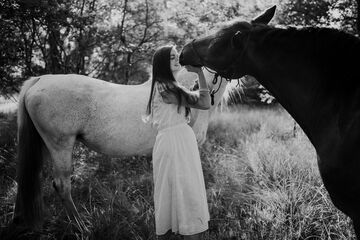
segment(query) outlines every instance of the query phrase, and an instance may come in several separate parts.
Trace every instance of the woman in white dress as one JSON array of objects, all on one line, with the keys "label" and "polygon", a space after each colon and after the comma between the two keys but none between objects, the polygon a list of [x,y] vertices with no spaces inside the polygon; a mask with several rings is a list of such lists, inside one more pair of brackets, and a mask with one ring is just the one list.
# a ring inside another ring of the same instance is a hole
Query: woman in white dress
[{"label": "woman in white dress", "polygon": [[154,196],[156,233],[160,239],[167,239],[172,232],[183,235],[185,239],[201,239],[201,233],[208,229],[209,214],[204,180],[198,148],[195,135],[192,129],[188,124],[189,120],[190,108],[210,109],[210,100],[209,91],[201,68],[186,66],[187,70],[198,74],[199,91],[190,91],[176,82],[176,76],[181,68],[178,59],[178,53],[174,46],[167,46],[157,49],[153,57],[153,70],[152,85],[147,110],[147,119],[158,132],[153,150]]}]

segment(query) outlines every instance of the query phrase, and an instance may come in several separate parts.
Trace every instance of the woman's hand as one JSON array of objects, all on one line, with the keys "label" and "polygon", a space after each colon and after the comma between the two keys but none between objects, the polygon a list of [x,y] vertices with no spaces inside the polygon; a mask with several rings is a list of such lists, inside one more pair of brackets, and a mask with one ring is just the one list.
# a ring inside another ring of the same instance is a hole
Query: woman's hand
[{"label": "woman's hand", "polygon": [[202,71],[201,67],[197,67],[189,65],[186,65],[185,68],[186,68],[188,72],[200,73]]},{"label": "woman's hand", "polygon": [[158,90],[164,102],[168,104],[172,104],[170,103],[177,104],[178,102],[178,101],[174,93],[170,91],[172,90],[170,89],[174,89],[174,86],[170,85],[170,86],[164,83],[162,83],[158,82],[157,86],[157,90]]}]

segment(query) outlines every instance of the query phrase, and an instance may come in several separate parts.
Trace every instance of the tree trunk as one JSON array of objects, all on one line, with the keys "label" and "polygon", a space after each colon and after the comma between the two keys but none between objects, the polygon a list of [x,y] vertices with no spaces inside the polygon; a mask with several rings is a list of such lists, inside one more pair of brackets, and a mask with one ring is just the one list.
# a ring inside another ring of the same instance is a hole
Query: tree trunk
[{"label": "tree trunk", "polygon": [[127,85],[129,81],[131,67],[131,63],[132,53],[128,53],[127,58],[127,63],[125,71],[125,80],[124,84],[126,84]]},{"label": "tree trunk", "polygon": [[60,60],[61,58],[60,53],[58,49],[58,44],[57,44],[60,39],[60,35],[59,30],[55,23],[50,23],[48,27],[49,31],[49,36],[48,40],[49,46],[49,69],[47,69],[51,72],[49,73],[56,74],[62,73]]},{"label": "tree trunk", "polygon": [[[22,22],[20,28],[22,39],[23,41],[24,53],[25,71],[24,76],[27,77],[32,76],[32,57],[34,38],[34,29],[30,29],[27,27],[26,26],[24,22]],[[26,34],[30,32],[32,32],[31,33],[30,37]],[[33,20],[32,23],[34,24]]]},{"label": "tree trunk", "polygon": [[[78,44],[78,59],[77,64],[76,73],[80,74],[84,74],[85,70],[85,55],[84,51],[85,48],[83,32],[83,26],[81,26],[79,31]],[[83,14],[86,0],[83,0],[80,15],[82,18]]]},{"label": "tree trunk", "polygon": [[28,77],[32,75],[32,60],[31,62],[32,56],[32,49],[31,40],[28,40],[24,33],[23,37],[24,47],[24,51],[25,57],[24,55],[25,61],[25,71],[24,75],[27,77]]},{"label": "tree trunk", "polygon": [[357,32],[360,37],[360,0],[355,1],[357,2],[357,16],[356,20]]}]

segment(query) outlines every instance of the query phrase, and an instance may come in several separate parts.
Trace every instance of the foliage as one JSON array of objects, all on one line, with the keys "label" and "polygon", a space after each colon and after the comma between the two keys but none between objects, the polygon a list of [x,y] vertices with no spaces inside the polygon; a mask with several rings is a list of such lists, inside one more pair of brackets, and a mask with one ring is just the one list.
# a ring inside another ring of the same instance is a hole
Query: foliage
[{"label": "foliage", "polygon": [[278,23],[285,26],[291,25],[298,26],[328,27],[337,28],[355,34],[357,33],[356,25],[357,7],[357,2],[354,0],[343,0],[339,1],[335,0],[323,0],[319,1],[311,0],[281,0],[280,2],[281,14],[277,15]]},{"label": "foliage", "polygon": [[[2,0],[1,3],[1,34],[5,34],[5,40],[0,47],[3,54],[0,69],[6,73],[1,76],[9,81],[17,80],[19,82],[31,76],[47,73],[82,73],[84,66],[81,65],[81,54],[86,53],[86,48],[81,53],[75,54],[71,48],[71,44],[66,42],[70,39],[75,39],[78,43],[82,40],[75,33],[81,29],[91,25],[91,15],[85,16],[77,11],[80,10],[79,1],[57,1],[53,0],[49,1],[26,1],[16,0],[10,1]],[[8,84],[2,81],[3,87],[11,87],[15,84]]]},{"label": "foliage", "polygon": [[309,0],[291,0],[287,1],[282,1],[282,14],[278,17],[279,23],[286,25],[309,26],[315,26],[321,24],[326,24],[328,21],[328,11],[331,5],[330,1],[326,0],[319,1]]},{"label": "foliage", "polygon": [[320,1],[310,0],[261,0],[257,1],[247,0],[240,1],[236,0],[196,0],[192,1],[164,0],[78,0],[74,1],[66,0],[51,0],[47,1],[37,0],[0,0],[0,33],[2,37],[0,44],[0,93],[4,94],[18,91],[21,83],[29,77],[49,73],[53,74],[72,73],[81,74],[123,84],[137,84],[146,81],[149,77],[152,55],[156,48],[165,44],[176,44],[179,48],[192,39],[212,33],[223,22],[235,19],[251,19],[257,15],[266,8],[275,4],[279,6],[273,23],[285,26],[291,25],[302,26],[324,26],[335,27],[356,34],[356,17],[357,3],[353,0],[324,0]]},{"label": "foliage", "polygon": [[135,79],[134,83],[140,83],[145,81],[148,77],[146,73],[146,66],[143,61],[148,62],[158,43],[161,39],[162,29],[160,16],[157,9],[161,9],[161,5],[157,2],[148,0],[142,1],[99,1],[99,11],[96,21],[99,31],[98,45],[94,49],[94,53],[92,57],[90,69],[91,75],[106,80],[127,84],[132,78]]},{"label": "foliage", "polygon": [[[74,1],[64,0],[38,1],[27,1],[17,0],[9,1],[1,0],[1,20],[0,18],[1,34],[5,37],[0,46],[2,54],[0,64],[2,92],[9,91],[19,83],[30,76],[48,73],[73,73],[89,75],[119,82],[127,83],[131,77],[131,73],[146,78],[140,73],[147,71],[141,62],[150,58],[149,52],[153,51],[154,43],[158,40],[160,28],[155,4],[151,1],[119,1],[81,0]],[[118,9],[123,11],[114,11]]]}]

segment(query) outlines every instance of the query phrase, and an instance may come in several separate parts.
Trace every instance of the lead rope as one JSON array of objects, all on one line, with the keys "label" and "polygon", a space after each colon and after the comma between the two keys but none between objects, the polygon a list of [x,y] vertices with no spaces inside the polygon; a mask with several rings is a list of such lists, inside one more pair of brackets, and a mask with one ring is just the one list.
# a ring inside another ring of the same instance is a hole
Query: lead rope
[{"label": "lead rope", "polygon": [[[222,79],[223,79],[221,76],[220,84],[219,84],[217,89],[216,90],[212,89],[210,93],[211,101],[211,105],[214,105],[214,97],[215,93],[217,93],[222,83]],[[217,83],[219,74],[217,72],[216,74],[215,72],[214,77],[212,81],[213,85],[215,85]]]},{"label": "lead rope", "polygon": [[[229,82],[231,82],[231,79],[227,78],[224,78],[217,73],[218,72],[213,72],[209,70],[209,69],[204,66],[205,69],[211,73],[214,74],[214,77],[212,81],[213,85],[215,85],[217,83],[219,75],[220,77],[220,82],[216,90],[214,89],[213,88],[210,92],[211,101],[211,105],[214,105],[214,96],[219,90],[221,86],[223,79],[224,79]],[[237,86],[240,86],[240,79],[237,79],[238,82]]]}]

